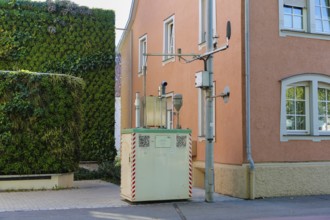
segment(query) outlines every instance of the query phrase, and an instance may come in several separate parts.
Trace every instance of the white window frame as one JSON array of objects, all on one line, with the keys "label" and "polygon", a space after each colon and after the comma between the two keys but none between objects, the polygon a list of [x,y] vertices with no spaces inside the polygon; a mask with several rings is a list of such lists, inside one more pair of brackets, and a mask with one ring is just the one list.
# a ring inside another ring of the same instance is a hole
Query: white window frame
[{"label": "white window frame", "polygon": [[[206,95],[206,90],[201,88],[198,88],[198,140],[200,141],[204,141],[205,139],[205,132],[206,132],[205,128],[206,124],[205,122],[206,118],[205,119],[206,113],[205,109]],[[213,138],[214,138],[213,142],[215,142],[216,132],[216,103],[214,99],[213,106],[213,118],[214,124],[212,125],[213,127]],[[216,83],[214,80],[213,85],[213,91],[212,95],[215,96],[216,92]]]},{"label": "white window frame", "polygon": [[[206,46],[206,42],[207,22],[207,0],[199,0],[199,39],[198,43],[200,47],[198,48],[200,49]],[[213,0],[213,36],[216,37],[217,37],[217,33],[216,26],[217,28],[216,9],[216,0]]]},{"label": "white window frame", "polygon": [[[315,19],[315,0],[280,0],[278,1],[279,5],[279,35],[283,37],[287,36],[291,36],[308,38],[326,40],[330,40],[330,33],[328,32],[317,32],[316,30]],[[303,30],[286,28],[284,26],[284,5],[299,7],[303,8]]]},{"label": "white window frame", "polygon": [[[143,36],[139,38],[139,53],[138,60],[139,58],[138,69],[138,73],[141,74],[143,73],[143,65],[147,65],[146,60],[147,59],[146,56],[143,55],[143,53],[147,53],[147,34],[143,35]],[[143,48],[145,44],[145,51],[143,51]]]},{"label": "white window frame", "polygon": [[[319,117],[318,108],[318,88],[323,86],[325,83],[330,89],[330,76],[317,74],[300,74],[302,75],[297,75],[286,78],[281,81],[281,99],[280,134],[280,141],[299,140],[310,140],[315,141],[330,140],[330,131],[322,131],[318,130],[318,115]],[[310,123],[306,127],[310,130],[305,134],[298,132],[299,133],[291,132],[286,130],[286,89],[291,85],[296,85],[298,84],[307,85],[309,88],[309,94],[306,94],[306,97],[309,96],[309,107],[307,107],[308,111],[308,117],[307,122]]]},{"label": "white window frame", "polygon": [[[174,54],[175,52],[175,17],[173,14],[172,16],[168,18],[164,21],[163,30],[163,54]],[[163,62],[167,63],[167,62],[176,60],[175,59],[175,56],[163,56]]]}]

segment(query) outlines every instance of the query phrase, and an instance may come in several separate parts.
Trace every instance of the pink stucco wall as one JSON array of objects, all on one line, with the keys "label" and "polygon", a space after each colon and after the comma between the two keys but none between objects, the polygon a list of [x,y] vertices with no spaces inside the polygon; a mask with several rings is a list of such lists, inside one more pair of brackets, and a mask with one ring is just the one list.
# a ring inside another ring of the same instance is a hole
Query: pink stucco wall
[{"label": "pink stucco wall", "polygon": [[329,60],[330,42],[327,40],[321,40],[297,37],[280,37],[279,32],[279,13],[277,0],[252,0],[251,3],[251,99],[252,148],[254,159],[258,162],[306,161],[320,161],[329,160],[330,150],[329,141],[314,142],[312,141],[296,141],[280,142],[280,103],[281,85],[280,80],[289,76],[302,73],[320,73],[330,75]]},{"label": "pink stucco wall", "polygon": [[[242,164],[244,155],[244,128],[243,124],[244,116],[243,104],[244,90],[243,81],[244,77],[243,66],[244,57],[242,51],[244,39],[242,36],[242,1],[236,0],[217,0],[217,32],[220,37],[219,44],[225,43],[225,29],[227,20],[232,21],[232,37],[229,50],[215,55],[214,62],[214,79],[216,82],[216,94],[220,94],[223,90],[225,86],[229,86],[231,92],[229,104],[224,104],[221,98],[216,99],[216,139],[214,153],[215,151],[215,163]],[[183,53],[196,53],[200,54],[205,51],[205,47],[200,50],[198,46],[199,1],[195,0],[166,0],[140,0],[137,7],[136,16],[132,28],[133,38],[132,89],[131,96],[135,98],[135,92],[143,93],[142,85],[143,81],[142,77],[138,77],[138,41],[141,36],[147,33],[148,53],[161,53],[163,50],[163,21],[170,16],[175,15],[175,48],[181,48]],[[183,94],[184,104],[181,110],[181,123],[183,127],[192,129],[193,133],[193,140],[197,141],[197,155],[196,160],[204,160],[205,154],[204,141],[199,142],[197,137],[198,133],[198,92],[194,85],[195,81],[194,74],[198,71],[203,69],[203,62],[199,61],[189,64],[184,64],[178,61],[178,57],[174,62],[162,64],[162,57],[148,57],[147,86],[147,95],[152,95],[156,96],[159,84],[164,80],[168,81],[167,92],[172,91]],[[134,107],[131,111],[132,118],[130,126],[134,126],[135,117],[134,112]],[[129,97],[121,97],[125,100]],[[125,41],[130,40],[127,37]]]}]

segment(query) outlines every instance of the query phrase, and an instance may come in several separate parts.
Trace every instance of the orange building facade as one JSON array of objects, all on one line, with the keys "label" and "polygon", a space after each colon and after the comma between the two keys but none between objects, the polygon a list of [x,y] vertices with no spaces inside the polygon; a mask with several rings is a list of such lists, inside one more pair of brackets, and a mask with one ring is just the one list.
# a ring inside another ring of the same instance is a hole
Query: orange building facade
[{"label": "orange building facade", "polygon": [[[216,192],[241,198],[253,198],[275,196],[330,194],[330,70],[329,66],[330,36],[330,9],[329,0],[213,0],[214,42],[219,46],[225,43],[226,23],[230,20],[232,27],[232,35],[229,49],[215,54],[213,58],[214,96],[222,93],[227,86],[230,90],[230,96],[227,104],[220,98],[214,99],[214,167]],[[189,63],[176,56],[170,56],[180,48],[183,54],[203,54],[206,50],[205,36],[206,0],[133,0],[130,17],[125,31],[118,47],[118,51],[121,55],[121,129],[136,127],[135,100],[136,94],[158,97],[158,86],[164,81],[168,83],[166,90],[166,121],[163,125],[170,129],[175,127],[177,116],[173,107],[173,94],[183,94],[183,105],[180,112],[180,123],[182,127],[191,129],[194,149],[194,186],[204,187],[205,153],[205,112],[204,108],[205,94],[204,89],[195,87],[195,74],[204,69],[204,63],[199,60]],[[145,85],[143,74],[143,65],[147,67]],[[144,53],[165,56],[143,56]]]}]

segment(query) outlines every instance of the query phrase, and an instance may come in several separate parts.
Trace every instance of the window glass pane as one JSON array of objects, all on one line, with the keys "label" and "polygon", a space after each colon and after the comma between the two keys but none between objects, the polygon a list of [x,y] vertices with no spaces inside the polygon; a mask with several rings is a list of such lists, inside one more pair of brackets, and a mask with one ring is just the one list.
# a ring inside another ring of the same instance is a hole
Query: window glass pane
[{"label": "window glass pane", "polygon": [[294,87],[290,88],[289,87],[286,91],[286,98],[289,99],[294,99],[295,94],[294,93],[295,89],[294,91]]},{"label": "window glass pane", "polygon": [[320,0],[322,6],[329,6],[329,0]]},{"label": "window glass pane", "polygon": [[328,102],[327,105],[327,114],[329,117],[330,113],[330,102]]},{"label": "window glass pane", "polygon": [[163,57],[163,61],[164,61],[173,57],[174,56],[170,56],[167,54],[173,54],[174,52],[174,40],[175,36],[174,29],[174,20],[172,19],[168,19],[168,22],[167,20],[165,24],[164,22],[164,32],[165,30],[164,37],[164,48],[163,50],[165,54]]},{"label": "window glass pane", "polygon": [[286,101],[286,113],[289,114],[295,114],[295,102],[293,101]]},{"label": "window glass pane", "polygon": [[305,116],[297,116],[296,119],[296,130],[306,130],[306,120]]},{"label": "window glass pane", "polygon": [[327,100],[330,101],[330,89],[327,89]]},{"label": "window glass pane", "polygon": [[318,100],[326,100],[326,89],[320,88],[318,88]]},{"label": "window glass pane", "polygon": [[321,8],[319,7],[315,7],[315,17],[321,19]]},{"label": "window glass pane", "polygon": [[299,115],[305,115],[305,101],[297,101],[296,104],[296,114]]},{"label": "window glass pane", "polygon": [[327,21],[323,21],[323,31],[326,32],[330,32],[330,25],[329,21],[325,20]]},{"label": "window glass pane", "polygon": [[206,40],[206,36],[207,20],[207,2],[206,0],[202,0],[201,7],[202,7],[201,10],[201,34],[200,32],[201,38],[201,42],[199,43],[205,42]]},{"label": "window glass pane", "polygon": [[168,41],[166,42],[168,46],[168,50],[167,52],[171,54],[173,53],[173,48],[174,50],[173,45],[173,23],[169,23],[168,26],[168,39],[167,39]]},{"label": "window glass pane", "polygon": [[326,100],[326,89],[320,88],[318,88],[318,100]]},{"label": "window glass pane", "polygon": [[302,15],[302,9],[300,8],[293,8],[293,14],[296,15]]},{"label": "window glass pane", "polygon": [[296,88],[296,99],[299,100],[305,100],[305,87],[301,86],[297,87]]},{"label": "window glass pane", "polygon": [[315,3],[316,5],[320,5],[321,3],[321,1],[320,0],[316,0]]},{"label": "window glass pane", "polygon": [[324,131],[326,130],[326,121],[325,117],[319,117],[319,126],[318,124],[319,130]]},{"label": "window glass pane", "polygon": [[146,53],[146,49],[147,45],[146,46],[146,42],[145,39],[142,43],[142,51],[141,49],[142,53],[141,55],[142,63],[143,67],[145,64],[146,57],[142,54],[145,54]]},{"label": "window glass pane", "polygon": [[322,21],[317,19],[315,21],[316,31],[321,32],[323,30],[322,25]]},{"label": "window glass pane", "polygon": [[324,102],[319,102],[318,107],[319,115],[325,115],[326,111],[326,103]]},{"label": "window glass pane", "polygon": [[292,16],[290,15],[284,15],[284,27],[291,28],[292,28],[293,24],[292,26]]},{"label": "window glass pane", "polygon": [[292,14],[292,7],[286,6],[284,6],[284,14]]},{"label": "window glass pane", "polygon": [[293,116],[288,116],[286,120],[286,126],[287,130],[295,130],[295,117]]},{"label": "window glass pane", "polygon": [[302,18],[303,17],[294,16],[293,19],[293,28],[296,29],[303,29]]},{"label": "window glass pane", "polygon": [[329,19],[330,12],[329,8],[322,8],[322,18],[325,19]]},{"label": "window glass pane", "polygon": [[144,64],[145,66],[145,56],[142,54],[146,53],[147,44],[146,39],[140,39],[139,46],[139,71],[140,73],[143,69]]}]

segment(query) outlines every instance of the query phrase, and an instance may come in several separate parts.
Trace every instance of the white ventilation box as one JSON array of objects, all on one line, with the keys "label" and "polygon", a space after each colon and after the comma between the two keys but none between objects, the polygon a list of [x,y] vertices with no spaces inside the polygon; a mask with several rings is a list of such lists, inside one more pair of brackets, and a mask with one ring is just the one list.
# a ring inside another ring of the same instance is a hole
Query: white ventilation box
[{"label": "white ventilation box", "polygon": [[205,71],[200,71],[195,74],[195,86],[196,88],[200,88],[209,87],[210,85],[210,76],[209,72]]},{"label": "white ventilation box", "polygon": [[126,199],[132,202],[173,200],[177,200],[190,199],[192,195],[192,151],[191,130],[171,129],[150,129],[136,128],[134,129],[127,129],[122,131],[121,150],[121,196]]}]

